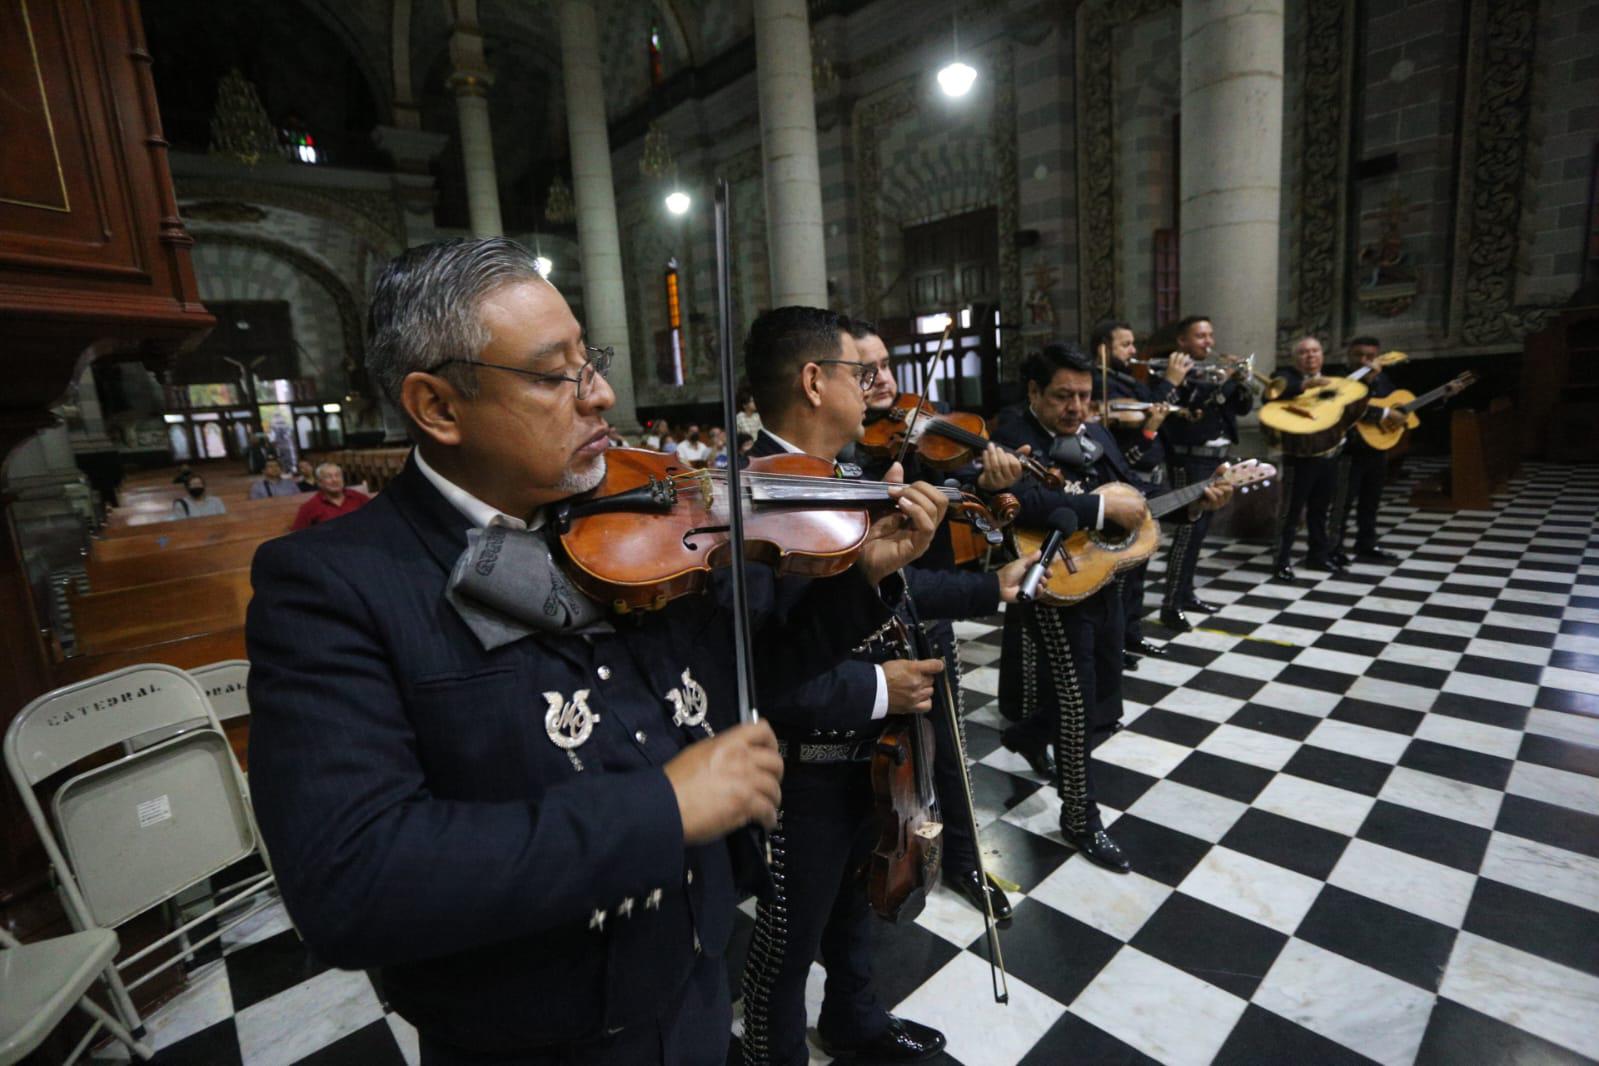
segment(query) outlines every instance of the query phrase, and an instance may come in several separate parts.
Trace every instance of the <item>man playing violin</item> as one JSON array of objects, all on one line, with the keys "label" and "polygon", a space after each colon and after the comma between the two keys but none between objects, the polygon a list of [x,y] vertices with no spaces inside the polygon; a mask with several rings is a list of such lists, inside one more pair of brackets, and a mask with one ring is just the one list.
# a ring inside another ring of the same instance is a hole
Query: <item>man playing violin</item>
[{"label": "man playing violin", "polygon": [[[1130,466],[1144,482],[1156,486],[1166,483],[1166,451],[1158,433],[1170,412],[1178,388],[1187,375],[1191,362],[1187,356],[1169,358],[1164,374],[1145,383],[1132,374],[1132,361],[1137,355],[1134,331],[1129,323],[1108,318],[1095,325],[1090,345],[1096,360],[1094,368],[1095,403],[1110,399],[1112,409],[1107,425]],[[1165,648],[1146,639],[1141,628],[1147,561],[1121,575],[1118,581],[1122,588],[1125,625],[1124,664],[1128,670],[1136,670],[1137,655],[1164,655]],[[1147,406],[1120,414],[1114,408],[1118,400]],[[1108,381],[1101,379],[1101,358],[1108,371]]]},{"label": "man playing violin", "polygon": [[[986,889],[993,914],[1001,924],[1009,924],[1013,907],[998,885],[981,875],[976,843],[965,812],[968,803],[960,769],[956,762],[956,744],[944,715],[933,716],[939,752],[934,767],[936,789],[944,816],[942,883],[954,889],[977,910],[985,909],[981,893]],[[888,416],[900,397],[886,345],[872,323],[855,317],[848,323],[862,362],[875,366],[876,374],[866,394],[866,425]],[[991,442],[971,468],[953,473],[954,480],[973,484],[981,495],[1006,491],[1022,474],[1021,460]],[[937,618],[926,625],[929,637],[948,666],[942,684],[952,684],[959,693],[960,665],[952,621]],[[956,571],[956,561],[948,523],[941,525],[928,551],[917,561],[916,570]],[[922,470],[914,448],[905,457],[907,479],[945,480],[953,475]],[[865,457],[859,460],[867,477],[880,477],[893,459]]]},{"label": "man playing violin", "polygon": [[[1034,772],[1051,779],[1062,802],[1060,826],[1064,839],[1092,861],[1116,872],[1128,872],[1131,864],[1103,826],[1096,802],[1091,750],[1113,733],[1121,716],[1124,626],[1121,595],[1114,581],[1080,603],[1064,607],[1035,603],[1006,609],[999,689],[1000,710],[1017,722],[1002,734],[1002,745],[1023,757]],[[999,413],[994,433],[996,441],[1049,458],[1066,477],[1065,487],[1056,491],[1028,478],[1012,487],[1022,506],[1018,522],[1043,528],[1058,509],[1069,508],[1081,529],[1135,530],[1149,513],[1145,500],[1093,494],[1091,490],[1114,481],[1131,483],[1147,498],[1163,490],[1140,481],[1106,428],[1086,421],[1092,410],[1092,361],[1075,345],[1056,342],[1029,356],[1022,366],[1028,401]],[[1212,485],[1185,515],[1188,522],[1228,502],[1230,486]],[[1056,752],[1052,763],[1047,754],[1052,741]]]},{"label": "man playing violin", "polygon": [[[1332,517],[1330,560],[1346,568],[1351,561],[1343,549],[1351,508],[1356,512],[1355,559],[1362,562],[1392,565],[1399,562],[1399,556],[1380,548],[1377,537],[1377,521],[1386,469],[1387,453],[1369,446],[1353,426],[1347,436],[1347,443],[1337,467]],[[1374,367],[1380,351],[1379,339],[1373,336],[1357,336],[1349,342],[1347,360],[1349,371],[1373,367],[1363,379],[1372,397],[1387,397],[1397,387],[1381,367]],[[1385,428],[1402,423],[1405,417],[1395,408],[1379,409],[1373,404],[1366,415],[1382,422]]]},{"label": "man playing violin", "polygon": [[[387,1000],[418,1029],[423,1064],[694,1063],[724,1061],[732,1024],[723,955],[742,888],[757,887],[765,871],[746,825],[775,825],[783,763],[768,724],[739,724],[725,587],[623,617],[581,596],[563,574],[553,506],[605,481],[611,350],[591,346],[564,300],[521,245],[501,239],[445,241],[408,250],[382,271],[371,304],[367,370],[407,421],[416,446],[398,478],[353,515],[264,544],[255,556],[249,620],[252,796],[287,909],[313,952],[336,967],[380,969]],[[854,567],[827,581],[778,580],[764,567],[749,568],[756,655],[767,678],[793,684],[828,668],[892,615],[876,587],[926,547],[945,506],[941,496],[919,485],[896,489],[900,517],[877,522]]]},{"label": "man playing violin", "polygon": [[[927,713],[934,706],[935,680],[945,669],[941,659],[899,659],[885,642],[873,640],[848,661],[803,685],[784,689],[762,686],[762,710],[774,724],[785,763],[785,790],[777,826],[769,839],[781,874],[774,897],[761,902],[744,978],[744,1061],[749,1064],[804,1064],[807,1060],[805,982],[819,949],[828,979],[816,1031],[827,1053],[883,1061],[913,1061],[936,1054],[945,1044],[941,1033],[917,1022],[892,1016],[874,995],[871,976],[871,915],[863,872],[877,839],[870,761],[886,715]],[[745,371],[763,422],[752,453],[757,456],[799,452],[830,460],[861,435],[868,391],[879,377],[876,364],[864,358],[846,323],[835,311],[788,306],[764,313],[752,324],[745,348]],[[906,568],[907,591],[922,618],[991,614],[1014,595],[1034,554],[990,575]]]},{"label": "man playing violin", "polygon": [[[1308,570],[1337,572],[1343,568],[1337,560],[1330,558],[1328,542],[1328,509],[1333,493],[1336,463],[1344,445],[1340,442],[1329,454],[1309,456],[1284,455],[1284,460],[1278,519],[1278,543],[1275,564],[1275,579],[1285,582],[1296,580],[1291,561],[1293,544],[1301,517],[1308,514],[1307,527],[1308,553],[1303,566]],[[1313,336],[1304,336],[1295,341],[1292,348],[1293,365],[1280,370],[1286,385],[1279,398],[1287,401],[1327,382],[1322,373],[1324,355],[1321,342]]]},{"label": "man playing violin", "polygon": [[[1231,374],[1219,383],[1198,379],[1190,367],[1209,358],[1215,346],[1214,328],[1208,316],[1194,315],[1180,320],[1171,364],[1188,363],[1190,368],[1177,390],[1175,405],[1181,409],[1166,421],[1162,429],[1169,457],[1172,489],[1180,489],[1209,478],[1223,462],[1238,439],[1237,418],[1251,410],[1254,400],[1247,381]],[[1178,528],[1168,552],[1161,623],[1180,634],[1193,628],[1185,612],[1213,613],[1219,608],[1196,597],[1194,587],[1197,563],[1210,522],[1208,513],[1195,522]]]}]

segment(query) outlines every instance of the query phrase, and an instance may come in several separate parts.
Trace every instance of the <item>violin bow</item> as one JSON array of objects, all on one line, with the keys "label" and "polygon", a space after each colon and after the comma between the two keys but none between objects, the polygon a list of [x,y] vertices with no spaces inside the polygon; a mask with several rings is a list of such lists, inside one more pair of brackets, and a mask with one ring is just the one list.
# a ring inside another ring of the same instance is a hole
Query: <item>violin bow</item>
[{"label": "violin bow", "polygon": [[[922,364],[920,377],[922,381],[924,402],[930,403],[925,394],[932,367],[942,355],[947,346],[959,312],[950,316],[942,335],[939,346],[928,360]],[[894,462],[902,463],[914,440],[913,431],[921,411],[921,404],[914,409],[906,428],[904,440]]]},{"label": "violin bow", "polygon": [[[730,562],[733,602],[734,647],[740,722],[755,723],[761,717],[757,707],[746,562],[742,500],[742,474],[735,449],[725,469],[727,484]],[[714,207],[719,346],[723,417],[727,427],[735,427],[737,410],[732,336],[733,322],[730,276],[730,187],[726,179],[717,179]],[[772,860],[770,844],[761,828],[756,824],[753,829],[769,866]]]}]

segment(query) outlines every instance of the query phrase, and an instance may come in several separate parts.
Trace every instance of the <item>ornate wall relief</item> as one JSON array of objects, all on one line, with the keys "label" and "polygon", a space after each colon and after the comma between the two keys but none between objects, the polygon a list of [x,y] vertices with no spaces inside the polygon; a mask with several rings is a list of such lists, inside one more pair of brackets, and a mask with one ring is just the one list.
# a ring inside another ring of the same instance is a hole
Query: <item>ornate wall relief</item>
[{"label": "ornate wall relief", "polygon": [[1467,346],[1510,345],[1547,324],[1552,307],[1515,304],[1515,292],[1535,53],[1537,38],[1538,0],[1473,0],[1469,16],[1464,99],[1461,122],[1461,161],[1456,212],[1456,265],[1451,292],[1450,323],[1453,341]]},{"label": "ornate wall relief", "polygon": [[1351,134],[1351,94],[1354,57],[1355,0],[1307,0],[1305,45],[1298,59],[1301,71],[1301,124],[1298,185],[1299,195],[1298,230],[1294,244],[1293,267],[1297,315],[1296,332],[1316,332],[1336,347],[1344,322],[1344,273]]}]

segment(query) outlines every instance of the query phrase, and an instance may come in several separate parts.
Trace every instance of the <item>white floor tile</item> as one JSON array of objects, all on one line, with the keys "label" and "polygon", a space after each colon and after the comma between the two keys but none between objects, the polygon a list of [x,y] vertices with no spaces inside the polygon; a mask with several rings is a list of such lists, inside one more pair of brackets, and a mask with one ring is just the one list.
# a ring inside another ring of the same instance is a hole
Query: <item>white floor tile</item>
[{"label": "white floor tile", "polygon": [[1476,881],[1474,875],[1358,838],[1350,842],[1328,879],[1331,884],[1455,928],[1463,921]]},{"label": "white floor tile", "polygon": [[1321,882],[1284,868],[1218,845],[1210,850],[1178,887],[1179,891],[1230,912],[1285,933],[1293,933],[1321,891]]},{"label": "white floor tile", "polygon": [[1518,731],[1441,714],[1429,714],[1422,722],[1414,735],[1418,738],[1498,757],[1514,759],[1520,749],[1523,735]]},{"label": "white floor tile", "polygon": [[1171,888],[1137,872],[1121,875],[1108,871],[1089,862],[1073,859],[1059,867],[1035,887],[1028,898],[1048,905],[1123,941],[1130,940],[1172,893]]},{"label": "white floor tile", "polygon": [[[1020,1061],[1065,1012],[1066,1007],[1012,975],[1008,977],[1009,1004],[996,1004],[992,993],[990,968],[986,960],[970,952],[960,953],[894,1008],[895,1013],[932,1023],[946,1035],[948,1053],[958,1061],[1009,1066]],[[959,1010],[950,1010],[952,1004],[959,1004]]]},{"label": "white floor tile", "polygon": [[1288,818],[1351,836],[1359,830],[1376,801],[1372,797],[1284,773],[1273,777],[1251,806]]},{"label": "white floor tile", "polygon": [[368,978],[360,971],[329,970],[308,981],[237,1012],[235,1019],[242,1056],[252,1066],[286,1066],[383,1017],[384,1013]]},{"label": "white floor tile", "polygon": [[1599,978],[1557,964],[1464,931],[1458,937],[1439,992],[1443,996],[1591,1058],[1599,1054]]},{"label": "white floor tile", "polygon": [[1411,736],[1334,719],[1325,719],[1306,737],[1307,744],[1384,763],[1396,763],[1411,743]]},{"label": "white floor tile", "polygon": [[1257,1005],[1384,1064],[1412,1063],[1420,1047],[1435,998],[1431,993],[1304,941],[1290,940],[1252,998]]},{"label": "white floor tile", "polygon": [[1599,778],[1529,763],[1517,763],[1512,771],[1507,788],[1510,793],[1592,814],[1599,814]]},{"label": "white floor tile", "polygon": [[1289,739],[1223,723],[1197,747],[1201,751],[1272,770],[1280,770],[1299,748],[1299,744]]},{"label": "white floor tile", "polygon": [[1127,811],[1154,823],[1173,828],[1212,843],[1219,841],[1232,827],[1249,807],[1243,803],[1173,781],[1163,779],[1146,791]]},{"label": "white floor tile", "polygon": [[1286,710],[1322,717],[1331,713],[1342,700],[1343,696],[1286,684],[1271,682],[1262,687],[1252,698],[1251,702]]},{"label": "white floor tile", "polygon": [[1481,868],[1481,876],[1593,911],[1599,911],[1599,859],[1528,839],[1496,831],[1491,837]]},{"label": "white floor tile", "polygon": [[1072,1004],[1073,1013],[1168,1066],[1205,1066],[1212,1060],[1243,1013],[1245,1001],[1135,949],[1125,946]]},{"label": "white floor tile", "polygon": [[1378,795],[1381,799],[1444,817],[1452,818],[1485,828],[1491,828],[1497,819],[1503,794],[1494,790],[1404,767],[1395,767]]},{"label": "white floor tile", "polygon": [[1188,747],[1125,730],[1112,737],[1095,750],[1093,757],[1156,777],[1164,777],[1192,753]]}]

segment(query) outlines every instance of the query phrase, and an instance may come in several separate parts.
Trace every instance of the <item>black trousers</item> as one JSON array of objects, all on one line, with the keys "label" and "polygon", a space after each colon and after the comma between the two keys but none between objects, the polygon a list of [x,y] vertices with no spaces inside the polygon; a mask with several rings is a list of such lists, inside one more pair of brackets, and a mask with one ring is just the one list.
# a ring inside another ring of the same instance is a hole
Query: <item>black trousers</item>
[{"label": "black trousers", "polygon": [[871,917],[863,871],[875,842],[869,762],[817,764],[790,760],[785,768],[779,824],[770,836],[775,891],[772,901],[760,903],[743,979],[744,1027],[744,1063],[754,1066],[803,1064],[807,1062],[805,988],[810,965],[820,951],[826,974],[824,999],[817,1027],[829,1040],[849,1044],[871,1040],[886,1029],[888,1015],[871,988]]},{"label": "black trousers", "polygon": [[1143,603],[1145,591],[1148,565],[1147,561],[1117,577],[1117,585],[1121,588],[1124,622],[1124,646],[1132,646],[1143,638],[1142,624],[1144,609]]},{"label": "black trousers", "polygon": [[[964,712],[960,690],[961,669],[952,624],[942,620],[926,624],[936,655],[943,657],[946,663],[945,677],[938,681],[930,714],[935,732],[934,786],[943,819],[942,849],[942,869],[952,876],[975,870],[977,866],[977,843],[972,831],[972,818],[953,734],[944,700],[946,682],[954,682],[950,691],[959,718]],[[962,730],[960,750],[965,748],[964,722],[958,727]]]},{"label": "black trousers", "polygon": [[1360,441],[1351,439],[1338,463],[1331,538],[1332,550],[1343,551],[1350,509],[1356,510],[1356,552],[1371,551],[1378,547],[1377,520],[1385,477],[1387,456],[1385,452],[1371,448]]},{"label": "black trousers", "polygon": [[[1204,511],[1195,522],[1178,525],[1168,551],[1163,601],[1163,608],[1180,608],[1194,597],[1195,570],[1202,546],[1210,525],[1212,511]],[[1173,489],[1181,489],[1211,477],[1223,461],[1217,458],[1193,458],[1173,454],[1170,465]]]},{"label": "black trousers", "polygon": [[1055,746],[1056,789],[1062,800],[1062,828],[1079,833],[1101,827],[1096,803],[1090,752],[1111,735],[1121,715],[1124,623],[1121,594],[1113,583],[1080,604],[1067,608],[1013,605],[1007,608],[999,690],[1002,710],[1018,719],[1005,733],[1016,747]]},{"label": "black trousers", "polygon": [[1325,563],[1329,551],[1328,514],[1335,488],[1337,457],[1285,457],[1278,515],[1279,528],[1276,566],[1280,568],[1290,565],[1294,539],[1301,519],[1308,513],[1307,541],[1308,545],[1307,560]]},{"label": "black trousers", "polygon": [[609,1066],[618,1062],[646,1066],[725,1066],[730,1042],[732,1018],[725,959],[700,955],[674,1010],[654,1025],[630,1027],[607,1039],[511,1055],[477,1053],[431,1040],[425,1032],[420,1034],[420,1059],[422,1066]]}]

